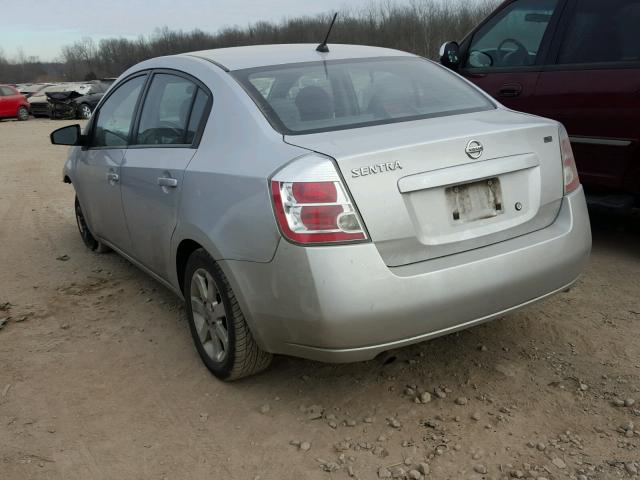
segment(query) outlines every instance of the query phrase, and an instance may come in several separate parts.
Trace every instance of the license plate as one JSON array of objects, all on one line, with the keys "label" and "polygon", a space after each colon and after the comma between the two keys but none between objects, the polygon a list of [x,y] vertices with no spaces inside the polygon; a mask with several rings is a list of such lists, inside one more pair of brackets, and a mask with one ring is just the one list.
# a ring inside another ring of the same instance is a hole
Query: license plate
[{"label": "license plate", "polygon": [[445,193],[452,221],[455,223],[465,223],[495,217],[503,213],[503,206],[500,182],[498,178],[494,178],[476,182],[449,187],[445,189]]}]

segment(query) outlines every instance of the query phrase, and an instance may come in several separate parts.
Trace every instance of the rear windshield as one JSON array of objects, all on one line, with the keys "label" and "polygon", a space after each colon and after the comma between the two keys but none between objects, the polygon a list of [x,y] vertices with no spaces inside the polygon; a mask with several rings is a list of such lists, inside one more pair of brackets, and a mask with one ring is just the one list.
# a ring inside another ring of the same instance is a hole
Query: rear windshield
[{"label": "rear windshield", "polygon": [[496,108],[487,98],[449,71],[418,57],[387,57],[292,64],[239,70],[232,73],[259,106],[275,129],[284,134],[302,134],[336,130],[480,111]]}]

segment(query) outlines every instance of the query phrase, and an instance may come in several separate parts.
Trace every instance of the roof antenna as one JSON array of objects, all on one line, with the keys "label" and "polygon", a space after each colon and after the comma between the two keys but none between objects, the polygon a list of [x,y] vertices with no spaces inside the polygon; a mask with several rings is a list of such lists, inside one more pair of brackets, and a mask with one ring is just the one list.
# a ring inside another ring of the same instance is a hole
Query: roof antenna
[{"label": "roof antenna", "polygon": [[317,46],[316,51],[323,53],[328,53],[329,51],[327,44],[328,39],[333,27],[338,14],[337,11],[334,15],[332,20],[325,38],[323,42]]}]

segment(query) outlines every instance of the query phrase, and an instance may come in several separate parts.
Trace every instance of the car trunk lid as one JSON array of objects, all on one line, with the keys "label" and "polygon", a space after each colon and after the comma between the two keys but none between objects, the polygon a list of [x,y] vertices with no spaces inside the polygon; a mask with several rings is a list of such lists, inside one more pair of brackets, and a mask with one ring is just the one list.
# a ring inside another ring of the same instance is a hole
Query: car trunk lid
[{"label": "car trunk lid", "polygon": [[557,123],[545,119],[503,110],[485,112],[306,135],[285,136],[287,142],[334,158],[357,205],[371,238],[388,266],[399,266],[465,251],[498,242],[544,228],[553,222],[559,210],[563,194],[562,172]]}]

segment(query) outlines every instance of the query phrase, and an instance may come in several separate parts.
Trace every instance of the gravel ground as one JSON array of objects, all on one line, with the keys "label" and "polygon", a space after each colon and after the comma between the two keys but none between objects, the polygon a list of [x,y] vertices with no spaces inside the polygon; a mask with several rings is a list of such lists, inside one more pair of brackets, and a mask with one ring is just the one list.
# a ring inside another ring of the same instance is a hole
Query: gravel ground
[{"label": "gravel ground", "polygon": [[219,383],[202,365],[192,345],[181,303],[167,290],[115,254],[94,255],[83,247],[74,222],[72,188],[60,182],[66,148],[49,146],[48,132],[71,121],[0,122],[0,221],[0,479],[301,479],[380,478],[487,479],[491,478],[580,479],[633,478],[640,467],[640,218],[594,219],[594,250],[588,269],[573,290],[489,324],[395,352],[375,361],[335,366],[279,356],[267,373],[231,384]]}]

